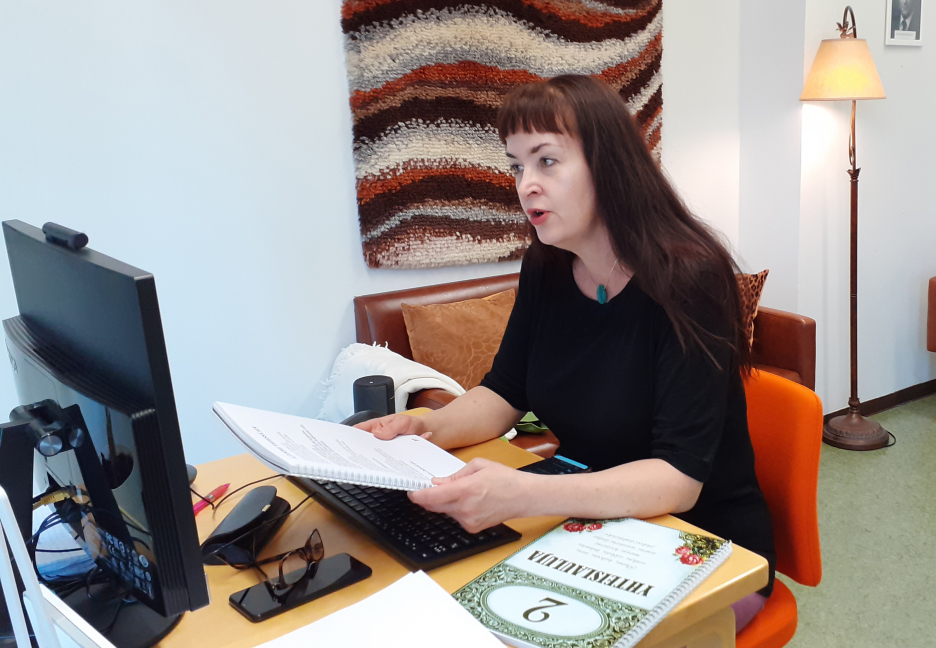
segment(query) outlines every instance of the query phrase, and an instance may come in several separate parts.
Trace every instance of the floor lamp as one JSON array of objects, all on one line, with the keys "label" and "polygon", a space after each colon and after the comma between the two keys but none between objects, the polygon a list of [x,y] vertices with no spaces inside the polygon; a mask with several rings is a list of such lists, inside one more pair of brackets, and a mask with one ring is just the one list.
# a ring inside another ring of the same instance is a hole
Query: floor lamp
[{"label": "floor lamp", "polygon": [[850,329],[851,393],[846,414],[831,419],[824,426],[823,439],[827,444],[850,450],[871,450],[886,446],[889,434],[877,422],[863,417],[860,412],[860,403],[857,392],[858,374],[857,349],[857,280],[858,178],[860,169],[856,167],[855,124],[856,100],[885,99],[885,94],[866,40],[858,39],[854,15],[851,7],[847,5],[842,22],[838,27],[841,38],[822,40],[800,97],[800,101],[831,101],[848,100],[852,102],[849,148],[850,206],[851,223],[850,244]]}]

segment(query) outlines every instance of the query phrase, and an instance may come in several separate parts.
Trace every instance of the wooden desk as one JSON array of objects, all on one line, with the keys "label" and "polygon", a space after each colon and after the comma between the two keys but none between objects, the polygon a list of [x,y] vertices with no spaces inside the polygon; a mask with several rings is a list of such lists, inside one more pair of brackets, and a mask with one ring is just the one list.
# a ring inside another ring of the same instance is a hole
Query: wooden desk
[{"label": "wooden desk", "polygon": [[[204,647],[248,648],[270,640],[310,623],[372,594],[401,578],[409,571],[355,527],[311,500],[289,517],[268,550],[269,555],[302,545],[313,528],[318,528],[324,540],[326,555],[347,552],[372,568],[374,574],[370,578],[259,624],[253,624],[229,606],[228,598],[232,593],[258,583],[258,576],[253,570],[237,571],[225,566],[206,566],[212,601],[208,607],[185,615],[178,626],[159,645],[166,648],[196,646]],[[766,585],[768,577],[767,562],[759,556],[737,546],[729,560],[723,565],[655,628],[640,645],[665,648],[683,646],[734,646],[734,615],[729,605]],[[232,489],[273,473],[248,454],[200,465],[194,488],[203,493],[229,481]],[[519,548],[519,543],[512,543],[429,572],[431,576],[451,593]],[[540,458],[499,439],[455,452],[464,462],[481,455],[513,467],[522,466]],[[563,520],[558,517],[537,517],[511,521],[509,525],[524,535],[520,542],[528,543]],[[230,498],[218,511],[205,510],[196,517],[200,540],[207,536],[248,489]],[[278,494],[295,505],[305,494],[284,477],[269,482],[277,487]],[[652,521],[668,526],[696,532],[701,530],[670,516],[663,516]]]}]

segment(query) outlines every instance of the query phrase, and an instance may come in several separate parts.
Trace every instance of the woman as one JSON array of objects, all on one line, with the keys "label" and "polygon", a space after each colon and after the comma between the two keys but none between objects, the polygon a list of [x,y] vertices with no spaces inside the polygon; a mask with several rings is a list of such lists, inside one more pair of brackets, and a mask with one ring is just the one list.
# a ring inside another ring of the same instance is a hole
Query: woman
[{"label": "woman", "polygon": [[466,446],[497,437],[511,428],[528,411],[534,411],[560,439],[562,454],[592,467],[594,473],[558,476],[533,475],[478,458],[434,488],[411,493],[411,500],[431,510],[450,514],[472,533],[512,518],[549,514],[583,518],[650,517],[669,513],[766,556],[772,568],[769,586],[735,605],[738,630],[762,607],[773,585],[774,552],[770,517],[754,472],[754,456],[748,432],[742,374],[750,370],[750,348],[743,329],[735,263],[713,233],[686,210],[650,154],[621,97],[606,84],[585,76],[564,76],[516,88],[505,98],[497,123],[515,178],[520,202],[533,228],[533,243],[523,263],[517,300],[492,369],[479,386],[445,407],[419,418],[396,414],[359,425],[381,438],[420,433],[445,449]]}]

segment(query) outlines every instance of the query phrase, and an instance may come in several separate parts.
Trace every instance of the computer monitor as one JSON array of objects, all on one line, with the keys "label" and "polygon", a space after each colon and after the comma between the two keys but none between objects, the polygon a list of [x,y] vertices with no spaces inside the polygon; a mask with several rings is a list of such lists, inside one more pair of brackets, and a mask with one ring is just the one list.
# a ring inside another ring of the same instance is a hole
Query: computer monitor
[{"label": "computer monitor", "polygon": [[[107,638],[119,647],[151,645],[170,630],[183,612],[206,606],[210,600],[201,559],[154,279],[149,273],[89,249],[70,247],[47,239],[42,230],[19,221],[5,221],[3,228],[20,316],[2,322],[20,404],[0,433],[0,484],[21,502],[26,472],[35,467],[37,480],[29,478],[30,502],[36,480],[42,488],[75,487],[78,497],[55,505],[65,515],[108,582],[94,587],[100,590],[121,590],[107,605],[87,596],[83,588],[65,601],[94,626],[109,625],[118,606],[121,610]],[[11,461],[27,445],[33,462]],[[120,603],[128,594],[143,605]],[[19,522],[27,513],[16,511]]]}]

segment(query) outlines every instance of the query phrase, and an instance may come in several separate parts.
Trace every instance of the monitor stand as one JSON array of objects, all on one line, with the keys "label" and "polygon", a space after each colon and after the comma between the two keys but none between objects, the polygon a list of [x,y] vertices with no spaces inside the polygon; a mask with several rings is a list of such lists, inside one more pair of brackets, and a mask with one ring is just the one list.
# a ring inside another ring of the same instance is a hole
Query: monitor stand
[{"label": "monitor stand", "polygon": [[155,645],[168,634],[181,620],[182,614],[166,618],[129,596],[112,581],[93,583],[89,588],[82,588],[62,599],[67,605],[96,629],[118,648],[148,648]]},{"label": "monitor stand", "polygon": [[[33,454],[37,450],[49,457],[39,447],[49,441],[50,421],[61,424],[54,428],[55,436],[61,439],[60,447],[75,453],[87,489],[96,507],[111,512],[111,518],[122,520],[114,495],[107,481],[90,435],[80,434],[69,436],[72,429],[87,430],[77,404],[63,410],[49,400],[14,409],[11,422],[0,424],[0,485],[7,493],[16,519],[25,541],[32,537]],[[156,644],[176,626],[182,615],[165,617],[133,599],[115,578],[101,571],[99,580],[62,599],[72,609],[106,637],[118,648],[147,648]],[[130,541],[129,531],[122,527],[116,535],[125,541]],[[5,641],[0,634],[0,648]]]}]

